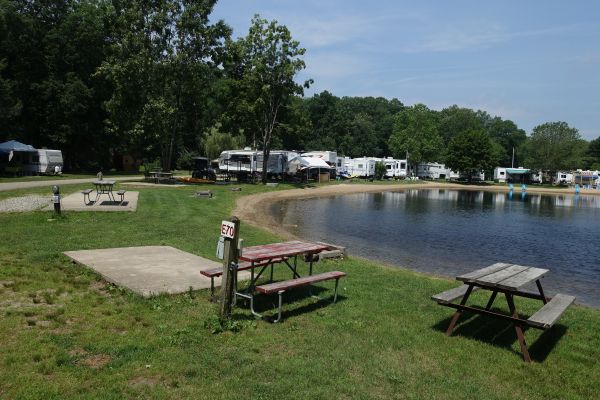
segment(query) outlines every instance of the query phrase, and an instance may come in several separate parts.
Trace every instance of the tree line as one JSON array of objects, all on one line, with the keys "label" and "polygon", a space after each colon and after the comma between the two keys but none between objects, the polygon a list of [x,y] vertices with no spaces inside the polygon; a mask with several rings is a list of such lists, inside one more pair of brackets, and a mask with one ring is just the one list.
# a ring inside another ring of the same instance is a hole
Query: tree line
[{"label": "tree line", "polygon": [[313,81],[297,82],[297,73],[306,67],[303,58],[305,50],[284,25],[254,15],[247,35],[234,39],[226,21],[210,19],[216,0],[44,0],[0,0],[0,141],[16,139],[35,146],[62,149],[67,170],[120,169],[120,157],[126,153],[139,160],[160,160],[164,169],[189,168],[192,155],[204,155],[214,158],[225,148],[248,146],[261,149],[267,157],[271,148],[304,150],[327,149],[352,157],[364,156],[408,158],[413,163],[437,160],[462,171],[488,170],[497,165],[511,166],[515,150],[514,165],[548,170],[579,168],[600,168],[600,138],[587,143],[575,129],[562,122],[545,123],[535,127],[529,137],[513,122],[481,111],[453,106],[436,112],[421,104],[406,107],[400,100],[369,97],[338,97],[326,91],[304,98],[304,92]]}]

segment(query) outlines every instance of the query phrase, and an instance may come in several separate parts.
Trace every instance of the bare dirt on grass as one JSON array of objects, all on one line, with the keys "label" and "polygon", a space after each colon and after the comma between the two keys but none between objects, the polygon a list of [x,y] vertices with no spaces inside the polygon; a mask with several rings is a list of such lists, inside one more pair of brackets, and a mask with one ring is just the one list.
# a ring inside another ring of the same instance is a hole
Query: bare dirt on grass
[{"label": "bare dirt on grass", "polygon": [[[508,192],[509,188],[505,186],[465,185],[459,184],[422,182],[424,183],[404,184],[393,183],[389,184],[361,184],[353,183],[277,191],[256,194],[239,198],[236,204],[234,214],[244,222],[265,228],[286,239],[298,239],[278,223],[274,219],[270,212],[270,207],[274,204],[284,200],[334,196],[359,193],[371,193],[391,191],[396,192],[414,189],[446,189],[495,192]],[[528,187],[527,192],[534,194],[555,194],[572,195],[573,191],[569,189]],[[600,195],[599,190],[582,189],[580,195]],[[516,190],[520,194],[520,189]]]},{"label": "bare dirt on grass", "polygon": [[111,357],[109,355],[103,354],[99,354],[95,355],[92,355],[85,358],[80,361],[79,364],[87,366],[94,369],[98,369],[106,365],[107,364],[111,361]]}]

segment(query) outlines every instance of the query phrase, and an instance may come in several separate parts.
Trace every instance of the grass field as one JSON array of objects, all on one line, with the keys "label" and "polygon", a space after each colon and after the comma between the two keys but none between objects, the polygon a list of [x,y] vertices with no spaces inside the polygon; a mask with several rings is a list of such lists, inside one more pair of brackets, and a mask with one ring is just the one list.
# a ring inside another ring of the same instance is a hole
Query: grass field
[{"label": "grass field", "polygon": [[[331,281],[318,286],[319,301],[303,289],[287,294],[283,323],[272,324],[253,318],[246,306],[235,308],[230,331],[215,333],[215,309],[206,291],[144,299],[101,281],[92,271],[70,262],[62,251],[100,248],[151,245],[168,245],[213,259],[220,221],[230,215],[237,197],[254,192],[286,189],[244,185],[242,192],[230,192],[227,187],[213,186],[214,199],[194,198],[196,188],[142,188],[136,213],[66,213],[56,219],[50,211],[0,215],[0,398],[62,399],[66,398],[103,399],[141,398],[350,399],[595,399],[600,391],[600,311],[579,306],[570,307],[556,327],[545,333],[529,328],[525,334],[535,363],[523,363],[514,331],[509,324],[479,317],[467,318],[450,339],[443,334],[452,311],[431,302],[430,295],[455,286],[455,282],[353,258],[319,264],[315,271],[342,270],[349,274],[341,283],[338,303],[330,305]],[[278,237],[242,222],[241,234],[246,246],[276,241]],[[274,306],[276,298],[262,298],[257,308],[267,310]],[[523,313],[531,313],[537,305],[528,300],[518,303]],[[39,189],[9,194],[46,193]],[[64,186],[63,193],[76,190],[80,186]],[[487,299],[476,296],[481,305]]]}]

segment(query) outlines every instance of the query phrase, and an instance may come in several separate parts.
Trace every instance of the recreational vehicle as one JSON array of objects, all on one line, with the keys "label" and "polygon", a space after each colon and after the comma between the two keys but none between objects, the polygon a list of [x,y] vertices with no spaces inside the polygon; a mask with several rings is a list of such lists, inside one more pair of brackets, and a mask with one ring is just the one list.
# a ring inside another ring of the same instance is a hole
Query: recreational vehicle
[{"label": "recreational vehicle", "polygon": [[449,179],[451,171],[443,164],[433,162],[431,163],[419,163],[417,170],[417,177],[421,179]]},{"label": "recreational vehicle", "polygon": [[353,177],[375,177],[375,163],[381,160],[377,158],[361,157],[363,158],[349,159],[348,172]]},{"label": "recreational vehicle", "polygon": [[386,167],[386,172],[385,177],[390,178],[398,179],[402,179],[406,178],[407,174],[407,164],[406,160],[399,160],[388,157],[382,160],[382,161]]},{"label": "recreational vehicle", "polygon": [[[246,150],[233,150],[223,151],[219,157],[218,161],[219,169],[221,172],[236,176],[240,179],[244,180],[250,177],[255,177],[263,173],[263,152],[261,151],[244,149]],[[288,162],[299,155],[295,152],[280,150],[272,150],[269,155],[266,172],[268,176],[272,176],[276,175],[280,176],[289,174],[288,167]]]},{"label": "recreational vehicle", "polygon": [[313,152],[309,152],[303,153],[300,155],[303,157],[310,157],[323,159],[326,163],[332,166],[336,165],[337,159],[338,159],[337,154],[337,152],[333,151],[311,151]]},{"label": "recreational vehicle", "polygon": [[38,174],[58,174],[62,173],[63,165],[63,158],[61,150],[38,149]]},{"label": "recreational vehicle", "polygon": [[572,173],[559,171],[556,174],[554,182],[557,184],[561,185],[565,185],[572,184],[573,182],[574,177]]}]

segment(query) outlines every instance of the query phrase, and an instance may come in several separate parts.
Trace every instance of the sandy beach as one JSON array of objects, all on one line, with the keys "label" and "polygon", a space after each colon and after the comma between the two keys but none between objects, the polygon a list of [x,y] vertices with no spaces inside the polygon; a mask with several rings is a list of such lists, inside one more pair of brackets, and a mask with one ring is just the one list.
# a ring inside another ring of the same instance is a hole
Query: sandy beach
[{"label": "sandy beach", "polygon": [[[276,191],[241,197],[237,202],[234,214],[243,221],[269,230],[284,238],[291,239],[296,237],[276,222],[269,211],[270,206],[277,202],[289,199],[296,199],[333,196],[357,193],[362,193],[392,191],[401,191],[413,189],[436,189],[440,188],[447,189],[480,191],[501,192],[509,192],[508,186],[465,185],[452,183],[421,182],[419,183],[392,183],[372,184],[350,183]],[[527,193],[536,194],[551,194],[574,195],[574,188],[545,188],[527,187]],[[600,190],[588,189],[581,189],[580,195],[600,195]],[[521,193],[520,187],[515,187],[514,193]]]}]

